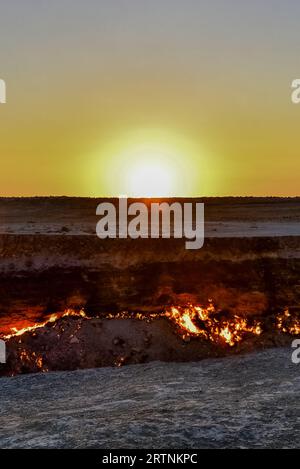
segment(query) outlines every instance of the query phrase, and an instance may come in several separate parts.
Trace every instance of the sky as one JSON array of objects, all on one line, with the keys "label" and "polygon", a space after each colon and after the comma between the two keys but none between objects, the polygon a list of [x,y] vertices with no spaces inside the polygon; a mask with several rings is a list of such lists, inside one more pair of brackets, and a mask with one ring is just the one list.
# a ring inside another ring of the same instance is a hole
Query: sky
[{"label": "sky", "polygon": [[250,2],[237,0],[159,0],[0,0],[0,78],[5,80],[7,89],[7,104],[0,104],[0,196],[65,195],[86,196],[138,195],[207,196],[238,195],[299,195],[300,153],[300,106],[291,103],[291,81],[300,77],[300,3],[296,0],[254,0]]}]

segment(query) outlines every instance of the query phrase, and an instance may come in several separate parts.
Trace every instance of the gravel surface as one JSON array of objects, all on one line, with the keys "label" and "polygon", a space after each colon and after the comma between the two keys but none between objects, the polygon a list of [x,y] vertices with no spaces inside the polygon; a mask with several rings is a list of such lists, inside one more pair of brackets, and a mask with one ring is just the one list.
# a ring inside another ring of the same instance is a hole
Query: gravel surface
[{"label": "gravel surface", "polygon": [[242,356],[219,359],[211,359],[196,363],[166,363],[156,362],[144,365],[134,365],[121,368],[107,368],[20,376],[0,379],[1,398],[0,413],[0,448],[105,448],[109,449],[126,448],[220,448],[225,447],[292,448],[299,447],[300,429],[300,406],[299,402],[300,380],[298,365],[291,363],[291,348],[277,348]]}]

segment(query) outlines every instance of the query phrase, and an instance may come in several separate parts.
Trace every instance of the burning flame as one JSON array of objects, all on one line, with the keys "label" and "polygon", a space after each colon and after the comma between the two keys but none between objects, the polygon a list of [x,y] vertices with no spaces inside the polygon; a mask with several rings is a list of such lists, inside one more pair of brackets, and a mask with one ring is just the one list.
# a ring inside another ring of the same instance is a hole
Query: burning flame
[{"label": "burning flame", "polygon": [[24,327],[20,329],[14,328],[16,327],[11,328],[11,333],[3,336],[3,340],[8,340],[13,337],[20,336],[27,332],[32,332],[38,329],[46,326],[46,325],[50,323],[54,323],[59,319],[69,316],[76,317],[81,317],[85,318],[86,316],[85,312],[82,310],[78,311],[74,311],[74,310],[69,309],[62,313],[51,314],[48,318],[47,320],[42,323],[37,323],[31,326]]},{"label": "burning flame", "polygon": [[261,324],[255,320],[251,326],[245,318],[241,318],[236,315],[230,320],[223,319],[216,316],[216,310],[211,302],[207,308],[202,308],[199,306],[188,305],[187,307],[172,307],[165,313],[168,318],[173,321],[184,334],[190,336],[202,336],[213,342],[219,342],[220,340],[231,346],[242,340],[245,333],[260,335],[262,332]]},{"label": "burning flame", "polygon": [[[235,315],[229,317],[224,312],[216,310],[211,300],[206,308],[196,305],[189,304],[185,306],[169,306],[163,311],[155,313],[147,313],[122,311],[116,314],[102,314],[97,318],[116,319],[127,319],[143,320],[148,322],[160,318],[165,318],[174,324],[176,333],[184,340],[190,340],[190,338],[199,338],[219,346],[233,347],[249,335],[260,336],[263,331],[262,320],[260,321]],[[82,326],[82,321],[93,319],[82,310],[78,311],[71,309],[62,312],[49,315],[44,322],[18,328],[12,326],[10,334],[0,336],[5,340],[18,337],[17,354],[19,362],[19,371],[25,370],[44,372],[48,371],[47,355],[31,350],[26,341],[22,341],[21,336],[27,333],[34,335],[36,330],[52,324],[55,329],[58,321],[63,318],[70,317],[81,318],[76,323],[75,327],[77,332]],[[295,313],[291,314],[287,308],[283,313],[279,314],[275,317],[275,331],[293,335],[300,335],[300,315]],[[117,367],[121,367],[127,363],[127,356],[123,354],[116,357],[113,364]],[[59,332],[64,332],[66,325],[62,322],[59,326]],[[265,321],[263,330],[268,331],[267,325],[271,322]],[[70,338],[75,337],[72,333]],[[15,371],[10,374],[14,375]]]},{"label": "burning flame", "polygon": [[[176,325],[177,332],[184,338],[191,337],[201,337],[212,342],[222,344],[226,344],[232,347],[243,339],[247,334],[251,334],[255,336],[260,336],[263,332],[261,321],[253,320],[235,315],[229,319],[221,315],[215,308],[211,300],[206,308],[190,304],[186,306],[170,306],[161,312],[155,313],[132,313],[124,311],[114,315],[110,313],[106,315],[101,315],[100,318],[115,319],[134,319],[150,321],[156,318],[162,317],[166,318]],[[67,317],[80,317],[86,320],[92,319],[83,310],[77,311],[69,309],[64,312],[50,315],[44,322],[25,327],[18,329],[13,327],[10,334],[2,336],[3,340],[8,340],[13,337],[17,337],[29,332],[35,332],[37,329],[42,328],[51,323],[56,323],[59,319]],[[276,328],[281,332],[293,335],[300,335],[300,319],[296,316],[292,316],[290,312],[287,310],[283,313],[276,316]],[[36,358],[37,363],[40,368],[43,368],[42,359]]]},{"label": "burning flame", "polygon": [[279,314],[276,319],[277,319],[277,327],[281,332],[286,333],[293,335],[299,335],[300,333],[300,321],[298,317],[296,316],[292,316],[288,309],[286,309],[283,314]]},{"label": "burning flame", "polygon": [[195,307],[194,309],[186,308],[183,310],[173,306],[170,311],[166,311],[165,315],[179,326],[183,330],[193,335],[200,335],[203,331],[197,327],[193,321],[197,313]]}]

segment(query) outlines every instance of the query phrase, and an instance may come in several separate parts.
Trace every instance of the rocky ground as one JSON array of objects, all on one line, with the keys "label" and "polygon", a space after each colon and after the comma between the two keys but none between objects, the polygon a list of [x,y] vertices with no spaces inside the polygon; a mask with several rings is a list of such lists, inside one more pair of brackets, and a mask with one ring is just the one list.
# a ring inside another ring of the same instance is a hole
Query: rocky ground
[{"label": "rocky ground", "polygon": [[300,426],[300,409],[299,400],[300,384],[299,367],[291,362],[291,348],[277,348],[242,356],[205,360],[198,363],[165,363],[159,362],[129,366],[121,368],[106,368],[19,376],[0,380],[1,391],[0,418],[0,448],[7,448],[225,448],[299,448]]}]

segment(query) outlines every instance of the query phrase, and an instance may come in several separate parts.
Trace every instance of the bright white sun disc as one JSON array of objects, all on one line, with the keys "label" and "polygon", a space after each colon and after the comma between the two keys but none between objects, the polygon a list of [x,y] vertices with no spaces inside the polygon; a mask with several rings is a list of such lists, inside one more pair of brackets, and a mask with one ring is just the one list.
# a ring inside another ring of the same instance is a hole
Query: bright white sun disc
[{"label": "bright white sun disc", "polygon": [[128,175],[128,194],[134,197],[168,197],[173,195],[175,191],[175,177],[172,167],[158,161],[142,162],[143,161],[137,163],[134,167],[129,168]]}]

